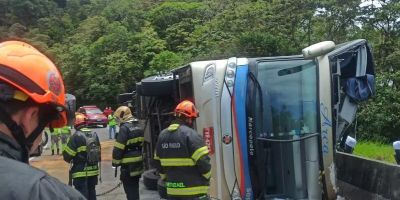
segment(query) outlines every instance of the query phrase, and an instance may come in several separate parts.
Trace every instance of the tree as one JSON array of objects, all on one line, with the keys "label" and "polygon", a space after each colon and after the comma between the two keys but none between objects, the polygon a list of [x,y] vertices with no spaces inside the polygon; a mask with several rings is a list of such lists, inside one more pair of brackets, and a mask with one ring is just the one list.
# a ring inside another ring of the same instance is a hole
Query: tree
[{"label": "tree", "polygon": [[150,15],[151,22],[154,24],[155,30],[159,33],[162,38],[165,36],[165,30],[174,24],[178,23],[186,19],[195,19],[202,20],[205,15],[206,11],[206,7],[202,3],[192,2],[165,2],[151,10]]},{"label": "tree", "polygon": [[147,76],[157,74],[163,74],[168,73],[170,69],[176,68],[182,65],[183,64],[183,59],[178,55],[172,52],[168,51],[164,51],[156,55],[150,63],[150,69],[146,70],[144,74]]}]

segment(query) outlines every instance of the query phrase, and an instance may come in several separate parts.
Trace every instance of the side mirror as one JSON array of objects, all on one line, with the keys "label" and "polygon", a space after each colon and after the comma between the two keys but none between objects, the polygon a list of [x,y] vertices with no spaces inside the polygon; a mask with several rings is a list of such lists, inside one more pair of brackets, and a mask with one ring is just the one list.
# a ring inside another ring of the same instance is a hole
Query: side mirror
[{"label": "side mirror", "polygon": [[302,52],[304,58],[307,59],[312,59],[319,56],[326,54],[333,50],[335,47],[335,43],[332,41],[324,41],[312,45],[303,49]]}]

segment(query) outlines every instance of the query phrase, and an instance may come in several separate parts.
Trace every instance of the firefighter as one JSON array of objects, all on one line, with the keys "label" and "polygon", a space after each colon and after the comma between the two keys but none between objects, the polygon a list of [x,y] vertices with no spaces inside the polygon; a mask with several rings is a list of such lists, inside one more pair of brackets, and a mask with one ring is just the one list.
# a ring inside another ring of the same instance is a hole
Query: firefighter
[{"label": "firefighter", "polygon": [[60,133],[59,128],[55,128],[51,133],[50,136],[51,134],[51,147],[52,155],[54,155],[55,150],[58,156],[59,155],[60,143]]},{"label": "firefighter", "polygon": [[193,126],[193,122],[198,116],[198,111],[193,103],[187,100],[185,100],[178,104],[175,109],[174,114],[176,118],[169,127],[163,130],[158,137],[155,156],[156,166],[162,178],[165,182],[168,196],[168,199],[208,199],[209,180],[211,175],[211,170],[210,159],[208,155],[209,151],[202,138],[192,127]]},{"label": "firefighter", "polygon": [[119,132],[116,137],[116,139],[113,150],[113,155],[112,165],[116,167],[120,166],[121,168],[120,179],[123,184],[127,199],[130,200],[139,200],[139,179],[143,171],[143,165],[142,148],[144,139],[143,135],[144,133],[142,128],[141,128],[137,119],[133,117],[131,110],[125,106],[121,106],[113,113],[120,127]]},{"label": "firefighter", "polygon": [[99,164],[101,161],[100,146],[100,142],[97,134],[86,127],[85,120],[83,116],[77,116],[74,125],[76,132],[67,139],[67,143],[63,152],[63,156],[65,161],[71,163],[72,165],[70,172],[70,180],[76,189],[82,193],[88,200],[96,200],[96,192],[95,187],[98,182],[99,168]]},{"label": "firefighter", "polygon": [[29,166],[29,155],[36,150],[41,142],[41,136],[42,132],[46,126],[57,127],[61,127],[67,124],[65,101],[64,86],[60,73],[52,61],[36,49],[25,42],[15,41],[5,41],[0,44],[0,178],[0,193],[1,199],[84,199],[84,197],[78,192],[50,176],[45,172],[36,168]]}]

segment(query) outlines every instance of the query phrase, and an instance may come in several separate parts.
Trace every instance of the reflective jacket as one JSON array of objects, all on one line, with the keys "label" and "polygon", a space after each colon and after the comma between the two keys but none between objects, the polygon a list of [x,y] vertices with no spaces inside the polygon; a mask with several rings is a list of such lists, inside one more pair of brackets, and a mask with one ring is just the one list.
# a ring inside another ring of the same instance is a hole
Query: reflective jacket
[{"label": "reflective jacket", "polygon": [[121,166],[121,179],[128,177],[140,176],[143,171],[143,163],[142,148],[144,139],[143,134],[143,129],[139,126],[139,122],[135,119],[133,119],[120,125],[120,129],[117,135],[113,150],[113,155],[112,166]]},{"label": "reflective jacket", "polygon": [[55,128],[54,127],[53,132],[50,132],[50,131],[48,128],[48,132],[49,131],[51,135],[52,136],[59,136],[60,134],[59,128]]},{"label": "reflective jacket", "polygon": [[48,200],[59,199],[63,200],[72,199],[85,199],[79,192],[68,186],[62,183],[45,172],[36,168],[32,167],[27,164],[22,162],[21,147],[9,137],[0,132],[0,186],[0,195],[1,199],[35,199]]},{"label": "reflective jacket", "polygon": [[[94,165],[87,165],[87,148],[86,139],[83,134],[90,134],[88,133],[97,134],[86,128],[81,128],[83,129],[78,130],[72,135],[67,139],[67,143],[63,151],[63,157],[66,162],[72,162],[72,169],[71,167],[72,178],[95,176],[99,175],[99,169],[98,164]],[[100,142],[97,135],[94,135],[97,139],[100,148]]]},{"label": "reflective jacket", "polygon": [[108,125],[111,126],[116,126],[117,124],[115,117],[111,114],[109,115],[108,116]]},{"label": "reflective jacket", "polygon": [[209,185],[209,181],[211,174],[211,170],[210,159],[208,155],[209,151],[202,138],[196,131],[183,124],[173,123],[166,129],[165,129],[160,133],[156,147],[155,161],[160,174],[165,180],[168,195],[178,197],[195,197],[202,196],[208,193]]},{"label": "reflective jacket", "polygon": [[65,126],[63,127],[58,129],[60,135],[70,135],[71,131],[70,127],[69,126]]}]

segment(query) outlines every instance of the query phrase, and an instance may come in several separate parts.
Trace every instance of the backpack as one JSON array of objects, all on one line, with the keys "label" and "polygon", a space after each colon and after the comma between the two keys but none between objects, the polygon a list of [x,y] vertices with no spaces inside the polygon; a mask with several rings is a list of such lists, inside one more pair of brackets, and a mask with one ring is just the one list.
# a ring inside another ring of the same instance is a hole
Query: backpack
[{"label": "backpack", "polygon": [[87,164],[90,165],[96,165],[100,162],[101,154],[101,150],[97,140],[97,136],[96,133],[90,132],[86,132],[82,134],[85,136],[86,142],[87,161]]}]

